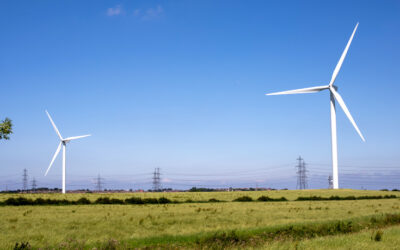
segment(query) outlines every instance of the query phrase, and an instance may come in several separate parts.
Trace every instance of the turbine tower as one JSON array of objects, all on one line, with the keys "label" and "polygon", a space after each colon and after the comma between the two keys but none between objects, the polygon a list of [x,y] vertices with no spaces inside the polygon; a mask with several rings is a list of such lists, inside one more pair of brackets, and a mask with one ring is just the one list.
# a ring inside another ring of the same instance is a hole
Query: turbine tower
[{"label": "turbine tower", "polygon": [[334,84],[334,83],[342,65],[353,38],[359,24],[357,23],[349,40],[346,46],[332,75],[329,85],[313,87],[279,92],[267,94],[265,95],[278,95],[293,94],[312,93],[319,92],[323,90],[329,90],[330,92],[331,125],[332,151],[333,182],[333,189],[339,189],[338,176],[338,165],[337,142],[336,115],[335,100],[337,101],[350,121],[361,138],[365,142],[364,138],[342,98],[337,91],[338,89]]},{"label": "turbine tower", "polygon": [[60,140],[59,146],[58,147],[45,174],[45,176],[46,176],[51,167],[53,163],[60,151],[61,147],[63,148],[63,152],[62,169],[62,193],[64,194],[66,193],[66,189],[65,185],[66,181],[65,174],[66,176],[66,144],[71,141],[77,139],[87,137],[91,135],[86,135],[64,138],[62,137],[60,133],[47,110],[46,109],[46,113],[50,121]]}]

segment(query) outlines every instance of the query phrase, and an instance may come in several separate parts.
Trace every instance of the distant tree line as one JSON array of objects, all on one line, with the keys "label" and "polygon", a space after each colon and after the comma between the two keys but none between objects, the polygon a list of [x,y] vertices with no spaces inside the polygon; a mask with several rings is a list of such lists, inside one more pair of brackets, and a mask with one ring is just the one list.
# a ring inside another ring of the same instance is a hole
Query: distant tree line
[{"label": "distant tree line", "polygon": [[[187,191],[192,192],[219,192],[223,189],[204,188],[201,188],[193,187]],[[229,190],[234,191],[249,191],[266,190],[276,190],[278,189],[268,188],[234,188],[230,187],[232,188],[228,188]],[[289,189],[285,188],[281,190],[287,190]]]}]

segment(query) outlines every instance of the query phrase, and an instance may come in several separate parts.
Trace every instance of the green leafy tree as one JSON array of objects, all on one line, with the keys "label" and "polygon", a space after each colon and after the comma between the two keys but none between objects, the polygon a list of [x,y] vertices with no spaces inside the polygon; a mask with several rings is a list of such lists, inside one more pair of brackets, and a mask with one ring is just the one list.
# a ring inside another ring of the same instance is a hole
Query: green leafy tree
[{"label": "green leafy tree", "polygon": [[9,135],[13,133],[12,130],[12,122],[9,118],[5,118],[5,120],[1,121],[0,124],[0,141],[1,139],[10,140]]}]

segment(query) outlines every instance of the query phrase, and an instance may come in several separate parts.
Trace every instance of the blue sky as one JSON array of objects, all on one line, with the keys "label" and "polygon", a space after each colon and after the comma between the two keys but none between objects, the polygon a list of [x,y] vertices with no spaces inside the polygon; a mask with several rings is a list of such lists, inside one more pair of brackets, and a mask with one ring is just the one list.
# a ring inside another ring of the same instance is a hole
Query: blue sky
[{"label": "blue sky", "polygon": [[399,187],[399,140],[400,106],[398,102],[400,57],[400,3],[396,1],[157,1],[20,1],[2,1],[0,20],[1,35],[0,82],[2,93],[0,100],[0,118],[10,117],[15,125],[11,141],[0,141],[0,189],[21,187],[22,170],[27,167],[30,178],[35,177],[40,186],[61,186],[61,156],[47,175],[43,175],[59,142],[44,112],[47,108],[64,137],[92,133],[92,137],[72,142],[67,147],[67,183],[71,189],[81,187],[94,188],[91,180],[101,174],[109,188],[150,188],[151,174],[155,167],[161,167],[164,187],[189,188],[194,185],[223,186],[260,186],[280,188],[296,186],[295,169],[296,159],[300,154],[309,165],[309,187],[325,188],[331,168],[329,93],[266,97],[264,93],[327,84],[351,33],[356,23],[360,24],[343,66],[335,83],[366,139],[364,144],[342,111],[338,110],[339,172],[341,187],[360,188]]}]

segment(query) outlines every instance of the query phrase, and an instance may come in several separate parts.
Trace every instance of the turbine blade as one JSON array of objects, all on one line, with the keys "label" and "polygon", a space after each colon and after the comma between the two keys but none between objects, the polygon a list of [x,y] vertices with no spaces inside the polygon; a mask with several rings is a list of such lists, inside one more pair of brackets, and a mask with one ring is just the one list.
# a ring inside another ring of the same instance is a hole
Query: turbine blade
[{"label": "turbine blade", "polygon": [[58,147],[54,155],[48,168],[45,174],[45,176],[46,176],[51,167],[53,163],[60,151],[62,144],[62,142],[60,142]]},{"label": "turbine blade", "polygon": [[82,138],[87,137],[92,135],[89,134],[87,135],[86,135],[71,137],[65,138],[64,141],[69,141]]},{"label": "turbine blade", "polygon": [[60,140],[64,140],[63,139],[59,131],[56,126],[47,110],[46,111],[47,115],[51,122],[53,126],[53,127],[58,135],[60,139]]},{"label": "turbine blade", "polygon": [[349,40],[339,60],[338,64],[337,64],[335,69],[332,75],[331,80],[329,84],[329,86],[332,86],[341,68],[343,62],[345,58],[351,43],[353,39],[355,33],[358,27],[358,24],[360,23],[357,23]]},{"label": "turbine blade", "polygon": [[333,94],[335,98],[338,102],[341,107],[352,124],[363,141],[365,142],[365,140],[363,136],[353,118],[350,112],[347,107],[342,98],[336,90],[332,87],[331,86],[330,90]]},{"label": "turbine blade", "polygon": [[294,94],[311,93],[313,93],[321,91],[330,87],[328,86],[317,86],[315,87],[305,88],[293,90],[278,92],[265,94],[269,96],[272,95],[279,95]]}]

